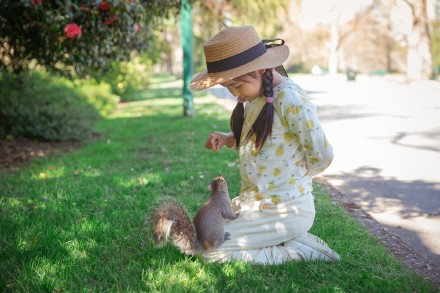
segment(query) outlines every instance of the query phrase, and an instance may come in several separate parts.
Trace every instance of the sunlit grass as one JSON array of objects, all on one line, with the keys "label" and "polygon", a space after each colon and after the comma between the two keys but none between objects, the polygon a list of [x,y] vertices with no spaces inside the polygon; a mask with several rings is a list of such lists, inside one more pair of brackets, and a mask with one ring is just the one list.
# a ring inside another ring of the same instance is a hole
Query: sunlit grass
[{"label": "sunlit grass", "polygon": [[145,226],[145,219],[153,203],[162,196],[173,196],[182,201],[193,216],[209,194],[207,186],[211,179],[220,173],[228,180],[231,197],[238,195],[240,181],[237,164],[237,154],[230,150],[222,150],[216,153],[205,150],[204,143],[207,134],[214,130],[225,131],[228,127],[229,114],[218,106],[212,98],[201,96],[195,98],[197,117],[183,117],[182,98],[165,96],[158,98],[150,98],[120,105],[117,112],[99,125],[100,138],[88,142],[81,150],[65,155],[57,155],[49,159],[39,158],[17,171],[0,173],[0,288],[9,292],[105,291],[188,292],[435,292],[434,287],[413,273],[391,255],[376,238],[370,236],[365,229],[340,207],[329,199],[324,189],[316,186],[315,198],[317,209],[316,221],[311,232],[321,237],[342,256],[342,261],[334,263],[311,262],[289,263],[278,266],[255,266],[240,262],[222,264],[208,263],[199,258],[182,255],[172,246],[154,247]]}]

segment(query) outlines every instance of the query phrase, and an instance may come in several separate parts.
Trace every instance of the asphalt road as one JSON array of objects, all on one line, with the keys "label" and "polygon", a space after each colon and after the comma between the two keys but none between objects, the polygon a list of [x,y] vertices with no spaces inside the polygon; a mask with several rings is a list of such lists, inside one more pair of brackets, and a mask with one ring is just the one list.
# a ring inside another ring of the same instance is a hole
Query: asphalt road
[{"label": "asphalt road", "polygon": [[[331,144],[334,148],[335,158],[331,166],[323,174],[327,181],[346,196],[348,200],[357,204],[391,232],[398,236],[412,248],[436,265],[440,265],[440,82],[424,81],[406,83],[402,76],[358,76],[355,81],[347,81],[344,75],[328,76],[295,75],[291,78],[308,92],[312,101],[317,107],[321,123]],[[225,96],[221,89],[217,88],[212,91],[218,96]]]}]

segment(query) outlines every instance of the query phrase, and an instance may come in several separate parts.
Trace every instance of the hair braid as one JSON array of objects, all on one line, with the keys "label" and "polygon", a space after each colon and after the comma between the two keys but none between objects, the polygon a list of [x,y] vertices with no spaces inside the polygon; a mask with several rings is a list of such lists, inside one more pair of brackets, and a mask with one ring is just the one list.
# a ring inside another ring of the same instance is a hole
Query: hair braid
[{"label": "hair braid", "polygon": [[243,103],[237,103],[232,113],[230,120],[230,127],[234,135],[236,148],[238,148],[239,147],[242,130],[244,122],[244,107]]},{"label": "hair braid", "polygon": [[262,76],[262,84],[264,97],[273,97],[274,92],[273,89],[273,73],[272,69],[266,69]]},{"label": "hair braid", "polygon": [[[255,146],[258,152],[264,144],[267,138],[272,135],[272,130],[274,115],[274,107],[272,102],[266,102],[247,135],[248,138],[254,133],[256,137]],[[266,69],[262,76],[262,88],[264,97],[273,97],[273,74],[272,69]]]}]

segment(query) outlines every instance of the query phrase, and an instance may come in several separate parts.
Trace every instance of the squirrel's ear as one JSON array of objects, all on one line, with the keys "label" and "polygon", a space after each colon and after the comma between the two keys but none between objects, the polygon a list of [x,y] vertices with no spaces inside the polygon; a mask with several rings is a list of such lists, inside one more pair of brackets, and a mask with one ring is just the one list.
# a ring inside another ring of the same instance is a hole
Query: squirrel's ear
[{"label": "squirrel's ear", "polygon": [[212,187],[211,184],[209,184],[207,185],[208,189],[208,190],[212,191]]}]

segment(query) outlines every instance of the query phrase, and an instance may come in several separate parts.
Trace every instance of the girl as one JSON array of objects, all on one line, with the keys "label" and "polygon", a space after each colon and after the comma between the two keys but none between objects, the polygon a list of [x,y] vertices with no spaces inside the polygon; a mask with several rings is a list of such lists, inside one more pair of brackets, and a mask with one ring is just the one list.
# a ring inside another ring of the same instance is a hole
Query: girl
[{"label": "girl", "polygon": [[221,262],[237,259],[262,264],[277,264],[290,260],[314,259],[339,260],[339,255],[329,248],[322,240],[308,232],[314,222],[315,210],[312,192],[312,176],[321,172],[329,166],[333,158],[332,148],[327,140],[318,120],[315,109],[302,89],[292,81],[277,71],[289,55],[289,50],[282,40],[261,40],[252,26],[227,28],[215,35],[204,44],[207,72],[196,75],[189,86],[194,90],[201,90],[220,84],[226,87],[237,99],[237,105],[232,114],[230,123],[232,132],[228,133],[215,132],[210,134],[205,144],[206,148],[217,151],[224,146],[237,149],[239,154],[241,181],[240,195],[232,200],[234,212],[240,213],[239,219],[225,223],[225,231],[231,234],[230,238],[220,246],[203,254],[208,260]]}]

